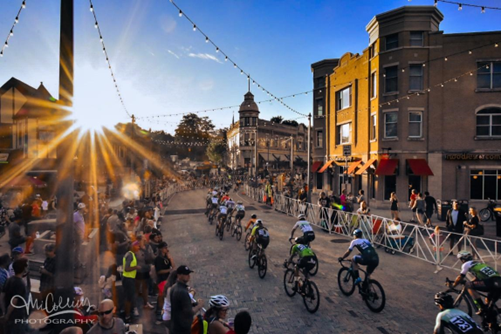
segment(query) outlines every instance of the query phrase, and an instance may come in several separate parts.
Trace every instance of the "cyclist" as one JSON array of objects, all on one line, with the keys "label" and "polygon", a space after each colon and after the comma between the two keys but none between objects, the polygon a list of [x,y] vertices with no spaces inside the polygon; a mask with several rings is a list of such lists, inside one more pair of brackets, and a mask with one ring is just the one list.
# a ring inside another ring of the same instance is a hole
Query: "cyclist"
[{"label": "cyclist", "polygon": [[225,320],[227,316],[228,310],[230,303],[227,297],[223,295],[217,295],[215,296],[211,296],[209,303],[210,307],[206,312],[204,316],[205,319],[208,323],[208,333],[215,334],[224,334],[228,332],[231,328]]},{"label": "cyclist", "polygon": [[227,218],[228,208],[223,204],[219,206],[219,214],[217,220],[218,218],[218,225],[220,229],[225,227],[223,226],[225,225],[221,226],[221,225],[224,219],[225,222]]},{"label": "cyclist", "polygon": [[[262,219],[258,219],[254,225],[254,226],[251,233],[250,241],[253,246],[253,250],[255,250],[257,246],[257,244],[261,245],[263,249],[266,249],[269,243],[269,235],[268,231],[263,225]],[[256,240],[256,242],[255,243],[252,241]]]},{"label": "cyclist", "polygon": [[296,239],[296,243],[307,245],[308,244],[315,239],[315,234],[312,227],[308,221],[307,221],[305,216],[304,214],[300,214],[299,216],[298,214],[298,221],[297,221],[292,229],[291,234],[289,241],[293,239],[294,233],[297,228],[300,228],[303,233],[303,236]]},{"label": "cyclist", "polygon": [[212,195],[211,200],[212,205],[211,207],[211,211],[216,211],[218,208],[218,200],[217,196]]},{"label": "cyclist", "polygon": [[454,302],[453,298],[445,292],[438,292],[434,298],[435,304],[439,307],[441,312],[437,314],[436,322],[434,330],[434,334],[443,334],[445,328],[449,328],[453,333],[462,334],[462,333],[475,334],[484,333],[471,317],[467,314],[453,306]]},{"label": "cyclist", "polygon": [[[299,277],[299,270],[302,270],[303,274],[307,278],[310,270],[314,268],[316,264],[315,254],[311,248],[307,245],[297,243],[291,248],[291,253],[289,259],[286,259],[284,263],[284,267],[287,268],[289,263],[291,263],[294,256],[297,254],[299,258],[297,264],[295,267],[294,277]],[[294,286],[294,291],[296,288]]]},{"label": "cyclist", "polygon": [[254,227],[257,219],[257,215],[252,213],[251,218],[247,224],[245,228],[245,231],[247,231],[252,224],[252,227]]},{"label": "cyclist", "polygon": [[[498,299],[501,295],[501,275],[491,267],[484,263],[473,260],[472,254],[468,251],[461,251],[457,254],[457,258],[463,263],[460,273],[452,285],[454,287],[463,282],[467,288],[469,293],[478,309],[477,314],[482,315],[485,310],[490,308]],[[479,295],[475,290],[483,291],[488,293],[486,300],[487,308],[485,308]],[[471,281],[465,280],[465,276],[469,273],[473,274],[473,278]]]},{"label": "cyclist", "polygon": [[236,204],[232,199],[233,198],[229,198],[225,203],[225,205],[228,209],[228,217],[231,217],[235,208]]},{"label": "cyclist", "polygon": [[206,196],[206,210],[205,215],[207,216],[210,211],[212,207],[212,201],[213,193],[212,189],[209,189]]},{"label": "cyclist", "polygon": [[224,204],[226,201],[230,199],[229,195],[227,193],[223,192],[222,195],[221,199],[220,200],[220,204]]},{"label": "cyclist", "polygon": [[237,204],[235,209],[236,213],[235,218],[237,220],[242,220],[245,216],[245,208],[242,201],[237,201]]},{"label": "cyclist", "polygon": [[351,262],[351,267],[353,271],[353,276],[355,280],[355,284],[359,284],[362,280],[359,276],[358,268],[358,264],[363,265],[367,265],[367,280],[371,274],[377,267],[379,263],[379,258],[377,253],[371,243],[367,239],[363,238],[363,232],[359,229],[354,229],[353,235],[355,239],[351,242],[349,247],[343,256],[338,258],[339,262],[347,258],[354,248],[357,248],[361,254],[354,255]]}]

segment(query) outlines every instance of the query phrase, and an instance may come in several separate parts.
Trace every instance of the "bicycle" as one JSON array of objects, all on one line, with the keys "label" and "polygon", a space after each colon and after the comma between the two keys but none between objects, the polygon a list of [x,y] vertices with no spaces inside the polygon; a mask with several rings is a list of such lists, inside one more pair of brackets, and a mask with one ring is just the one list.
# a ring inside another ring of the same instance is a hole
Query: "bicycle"
[{"label": "bicycle", "polygon": [[252,247],[249,251],[248,259],[248,263],[250,268],[251,268],[252,270],[257,263],[259,277],[262,279],[265,277],[267,270],[267,259],[263,248],[260,244],[256,244],[257,248],[256,250],[252,249]]},{"label": "bicycle", "polygon": [[[379,282],[373,279],[368,279],[366,271],[360,268],[358,270],[364,274],[364,278],[362,284],[358,284],[359,292],[362,296],[362,298],[370,310],[376,313],[382,312],[385,306],[385,294],[383,288]],[[338,273],[338,284],[342,293],[347,296],[351,296],[355,290],[355,278],[353,277],[352,268],[344,265],[343,262],[351,262],[351,260],[339,260],[341,267]]]},{"label": "bicycle", "polygon": [[234,222],[232,228],[232,232],[231,237],[235,236],[236,240],[239,241],[240,241],[242,236],[242,232],[241,219],[236,219],[236,222]]},{"label": "bicycle", "polygon": [[[454,300],[454,307],[468,314],[470,317],[473,316],[473,312],[476,308],[475,304],[472,298],[468,292],[466,287],[463,283],[463,288],[460,290],[453,287],[452,286],[453,281],[449,280],[449,278],[446,278],[446,282],[445,284],[449,289],[445,292],[457,294],[457,296]],[[485,332],[490,329],[493,333],[497,333],[500,329],[499,323],[501,322],[501,309],[495,304],[497,303],[492,303],[492,306],[488,310],[484,312],[479,316],[482,320],[481,324]],[[477,291],[484,301],[487,295],[487,294],[480,291]]]},{"label": "bicycle", "polygon": [[226,224],[226,228],[227,232],[230,232],[231,228],[232,223],[233,225],[232,212],[230,212],[229,214],[228,212],[228,216]]},{"label": "bicycle", "polygon": [[479,216],[482,222],[490,221],[491,219],[495,219],[495,215],[494,210],[498,205],[497,201],[491,200],[489,197],[487,207],[480,210],[479,212]]},{"label": "bicycle", "polygon": [[213,221],[217,214],[216,208],[215,210],[213,207],[209,213],[208,220],[210,225],[212,225]]},{"label": "bicycle", "polygon": [[[302,270],[298,270],[297,263],[294,263],[294,269],[289,268],[289,264],[287,260],[284,264],[286,270],[284,274],[284,286],[286,294],[290,297],[293,297],[298,291],[303,298],[303,301],[306,308],[309,313],[314,313],[318,310],[320,303],[320,294],[317,285],[312,281],[308,277],[308,273]],[[302,273],[304,277],[304,281],[301,277],[300,273]],[[298,275],[294,274],[298,271]]]},{"label": "bicycle", "polygon": [[247,252],[250,248],[252,244],[250,240],[251,235],[252,231],[252,229],[248,229],[248,230],[245,237],[244,242],[244,247]]},{"label": "bicycle", "polygon": [[217,237],[219,234],[219,239],[222,240],[223,240],[224,231],[225,225],[226,220],[225,217],[219,217],[219,222],[220,223],[216,224],[216,230],[215,232]]},{"label": "bicycle", "polygon": [[[311,276],[315,276],[318,272],[319,266],[318,257],[317,259],[316,253],[314,256],[316,263],[314,267],[309,271],[309,273]],[[296,241],[299,238],[295,238],[295,243],[293,244],[291,240],[289,238],[289,242],[291,243],[290,251],[289,249],[289,254],[293,253],[292,252],[292,249],[297,242]],[[309,241],[306,245],[311,248],[310,243]],[[293,256],[297,256],[297,254]]]}]

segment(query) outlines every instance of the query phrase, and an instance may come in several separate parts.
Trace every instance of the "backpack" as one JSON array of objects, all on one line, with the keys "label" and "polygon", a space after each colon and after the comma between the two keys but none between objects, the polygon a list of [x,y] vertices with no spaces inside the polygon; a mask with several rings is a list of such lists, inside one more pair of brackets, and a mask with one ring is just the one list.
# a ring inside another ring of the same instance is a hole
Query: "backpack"
[{"label": "backpack", "polygon": [[198,314],[194,319],[191,328],[191,334],[207,334],[208,332],[208,323],[201,314]]}]

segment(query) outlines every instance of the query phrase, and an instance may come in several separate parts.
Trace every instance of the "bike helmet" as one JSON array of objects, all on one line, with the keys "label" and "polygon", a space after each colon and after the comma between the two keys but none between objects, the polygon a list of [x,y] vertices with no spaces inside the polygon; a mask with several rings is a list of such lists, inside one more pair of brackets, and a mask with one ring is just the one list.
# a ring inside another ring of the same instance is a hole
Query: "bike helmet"
[{"label": "bike helmet", "polygon": [[363,234],[362,230],[358,229],[355,229],[353,232],[353,236],[358,237],[356,238],[361,238]]},{"label": "bike helmet", "polygon": [[473,259],[472,254],[470,252],[465,250],[466,251],[462,251],[458,252],[457,257],[460,260],[468,261]]},{"label": "bike helmet", "polygon": [[299,214],[297,218],[299,219],[297,220],[306,220],[306,216],[303,214]]},{"label": "bike helmet", "polygon": [[209,304],[211,307],[222,308],[229,307],[230,303],[226,296],[222,295],[214,295],[216,296],[211,296],[209,303]]},{"label": "bike helmet", "polygon": [[251,217],[252,219],[256,219],[257,217],[257,215],[256,214],[252,214]]},{"label": "bike helmet", "polygon": [[263,222],[261,219],[260,220],[259,218],[256,222],[256,224],[261,224],[262,226]]},{"label": "bike helmet", "polygon": [[434,299],[435,305],[441,305],[443,308],[448,309],[453,307],[454,302],[453,297],[444,292],[437,292],[439,293],[435,294]]},{"label": "bike helmet", "polygon": [[243,204],[243,202],[241,201],[237,201],[237,204]]}]

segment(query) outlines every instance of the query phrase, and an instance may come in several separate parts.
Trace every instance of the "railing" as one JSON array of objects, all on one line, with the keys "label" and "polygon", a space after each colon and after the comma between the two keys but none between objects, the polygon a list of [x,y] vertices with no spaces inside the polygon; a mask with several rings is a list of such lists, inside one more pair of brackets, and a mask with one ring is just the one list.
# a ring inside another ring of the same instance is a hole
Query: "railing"
[{"label": "railing", "polygon": [[[479,261],[486,262],[497,270],[501,260],[501,241],[487,238],[455,233],[446,231],[440,231],[434,234],[434,229],[390,219],[384,217],[346,212],[309,203],[305,203],[298,200],[281,195],[274,195],[273,206],[275,210],[296,217],[301,213],[305,214],[307,219],[311,224],[332,234],[338,234],[351,237],[353,232],[357,228],[361,229],[365,237],[378,247],[392,254],[399,253],[408,255],[435,265],[436,269],[435,273],[445,268],[460,270],[461,262],[449,251],[452,244],[451,250],[454,254],[461,250],[469,250],[476,256]],[[245,185],[244,189],[247,196],[259,202],[263,202],[264,190]]]}]

